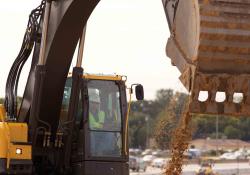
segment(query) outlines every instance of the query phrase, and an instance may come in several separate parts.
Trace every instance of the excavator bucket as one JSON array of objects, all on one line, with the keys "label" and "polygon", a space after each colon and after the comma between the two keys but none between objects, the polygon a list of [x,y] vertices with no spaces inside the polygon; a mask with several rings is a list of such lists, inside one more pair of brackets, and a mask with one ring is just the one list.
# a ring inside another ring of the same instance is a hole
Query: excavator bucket
[{"label": "excavator bucket", "polygon": [[[170,27],[171,34],[166,47],[167,56],[171,58],[172,64],[176,66],[182,74],[180,80],[186,88],[191,94],[190,113],[215,114],[241,116],[250,116],[250,0],[162,0]],[[203,92],[208,98],[201,99]]]}]

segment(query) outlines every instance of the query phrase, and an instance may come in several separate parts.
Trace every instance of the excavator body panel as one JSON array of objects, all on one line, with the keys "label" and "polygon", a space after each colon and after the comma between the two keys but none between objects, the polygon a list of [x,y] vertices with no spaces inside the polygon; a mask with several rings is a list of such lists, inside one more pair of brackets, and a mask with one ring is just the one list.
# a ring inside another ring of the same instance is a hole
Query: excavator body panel
[{"label": "excavator body panel", "polygon": [[2,121],[4,122],[0,122],[0,174],[31,174],[32,172],[32,149],[31,144],[28,143],[28,138],[27,140],[28,132],[27,124],[25,123],[18,123],[8,122]]}]

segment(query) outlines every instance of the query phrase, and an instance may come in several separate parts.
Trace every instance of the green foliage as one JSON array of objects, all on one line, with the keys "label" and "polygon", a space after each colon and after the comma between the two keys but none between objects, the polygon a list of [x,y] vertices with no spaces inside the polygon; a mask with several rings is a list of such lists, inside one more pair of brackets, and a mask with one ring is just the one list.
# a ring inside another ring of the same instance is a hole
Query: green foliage
[{"label": "green foliage", "polygon": [[[218,116],[218,138],[239,139],[246,141],[250,141],[250,127],[249,129],[250,123],[250,118],[244,117],[238,117],[240,118],[225,116]],[[196,130],[193,134],[193,138],[205,138],[209,137],[212,138],[216,138],[216,116],[203,115],[201,116],[194,116],[193,118],[193,122],[196,129]]]},{"label": "green foliage", "polygon": [[208,154],[211,156],[216,156],[217,155],[217,151],[215,150],[210,150]]},{"label": "green foliage", "polygon": [[155,101],[156,105],[160,111],[161,110],[164,109],[167,105],[168,107],[168,105],[173,97],[174,93],[172,89],[161,89],[157,91],[156,95],[156,99]]},{"label": "green foliage", "polygon": [[193,124],[195,127],[195,132],[193,133],[193,137],[196,138],[204,138],[211,137],[211,134],[216,131],[216,125],[215,127],[216,118],[214,117],[210,117],[206,115],[202,115],[204,116],[194,116],[193,119]]},{"label": "green foliage", "polygon": [[3,104],[4,102],[4,98],[0,98],[0,104]]},{"label": "green foliage", "polygon": [[[157,91],[155,100],[148,100],[132,102],[131,104],[131,108],[129,124],[129,130],[130,128],[129,135],[130,147],[139,147],[144,148],[146,147],[147,137],[148,135],[148,138],[152,138],[154,134],[154,131],[158,115],[162,112],[169,103],[172,98],[174,93],[173,90],[169,89],[162,89],[158,91]],[[148,118],[147,122],[146,118]]]},{"label": "green foliage", "polygon": [[[178,122],[184,106],[188,99],[188,95],[184,93],[175,92],[171,89],[160,89],[156,94],[156,100],[147,100],[140,102],[132,102],[131,107],[131,111],[129,123],[130,127],[129,135],[130,145],[132,147],[137,147],[146,148],[147,133],[149,138],[154,138],[158,147],[162,149],[166,149],[168,148],[172,132],[175,128]],[[246,141],[250,141],[250,118],[244,117],[238,117],[218,116],[218,132],[216,135],[216,116],[206,115],[195,115],[192,117],[193,139],[204,138],[210,137],[211,138],[216,138],[217,135],[218,138],[239,139]],[[146,117],[150,118],[146,121]]]},{"label": "green foliage", "polygon": [[138,148],[140,147],[144,148],[146,144],[146,129],[147,131],[146,125],[145,114],[141,113],[137,112],[139,113],[132,113],[134,114],[130,115],[129,128],[129,135],[130,147],[134,147]]},{"label": "green foliage", "polygon": [[[148,138],[155,138],[157,143],[160,148],[168,148],[169,143],[172,129],[174,129],[179,119],[180,114],[185,103],[187,99],[187,95],[183,93],[174,93],[174,91],[170,89],[162,89],[156,92],[156,99],[148,101],[146,100],[142,101],[132,102],[131,106],[131,110],[129,123],[130,129],[129,134],[130,147],[138,147],[145,148],[146,146],[147,136],[148,134]],[[169,108],[171,112],[166,112]],[[148,121],[145,119],[148,118]]]},{"label": "green foliage", "polygon": [[[160,119],[159,119],[157,124],[155,128],[155,133],[154,137],[158,148],[163,149],[169,149],[171,140],[172,133],[176,127],[177,123],[177,119],[173,116],[165,116],[164,114],[161,114],[161,115]],[[162,117],[164,115],[165,117],[166,118]]]},{"label": "green foliage", "polygon": [[238,128],[233,127],[232,125],[228,125],[224,130],[224,134],[228,137],[227,138],[235,139],[240,138],[242,137],[242,133],[240,129]]}]

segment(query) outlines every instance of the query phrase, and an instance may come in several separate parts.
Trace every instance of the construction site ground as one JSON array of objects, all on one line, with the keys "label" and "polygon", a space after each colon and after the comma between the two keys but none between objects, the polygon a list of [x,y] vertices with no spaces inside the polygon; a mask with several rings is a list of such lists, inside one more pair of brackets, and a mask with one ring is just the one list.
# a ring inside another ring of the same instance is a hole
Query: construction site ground
[{"label": "construction site ground", "polygon": [[[246,163],[241,163],[235,162],[233,163],[220,163],[214,164],[213,169],[219,175],[249,175],[250,173],[250,164],[245,162]],[[147,172],[130,172],[130,175],[161,175],[164,171],[163,169],[157,168],[148,167],[146,171]],[[183,171],[182,175],[195,175],[195,173],[198,169],[199,171],[199,164],[190,164],[188,165],[184,165]]]}]

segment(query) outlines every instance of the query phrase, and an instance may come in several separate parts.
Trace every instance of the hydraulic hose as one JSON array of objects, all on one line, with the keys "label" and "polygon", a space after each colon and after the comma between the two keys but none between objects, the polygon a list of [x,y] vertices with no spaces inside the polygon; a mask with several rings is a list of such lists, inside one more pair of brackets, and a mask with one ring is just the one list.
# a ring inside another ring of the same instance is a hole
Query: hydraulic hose
[{"label": "hydraulic hose", "polygon": [[43,0],[39,6],[36,9],[32,10],[31,14],[29,16],[29,20],[27,26],[26,32],[25,32],[21,48],[18,55],[15,60],[9,72],[6,84],[5,93],[6,93],[5,98],[5,103],[4,103],[6,110],[8,116],[10,120],[15,120],[17,116],[17,94],[18,84],[21,72],[23,67],[30,55],[33,49],[35,43],[38,42],[39,37],[38,36],[40,20],[44,12],[45,2],[45,0]]}]

